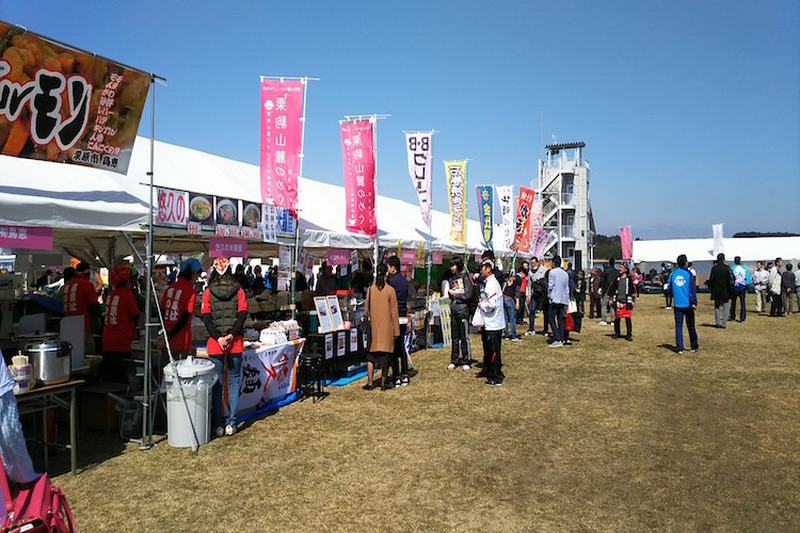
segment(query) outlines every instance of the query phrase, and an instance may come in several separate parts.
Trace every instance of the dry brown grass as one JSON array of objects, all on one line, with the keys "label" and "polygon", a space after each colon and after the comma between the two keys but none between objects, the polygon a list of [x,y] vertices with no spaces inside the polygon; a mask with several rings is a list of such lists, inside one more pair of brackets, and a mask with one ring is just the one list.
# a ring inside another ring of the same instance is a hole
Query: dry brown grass
[{"label": "dry brown grass", "polygon": [[[447,371],[448,350],[430,350],[415,357],[419,373],[408,388],[386,392],[361,390],[362,381],[333,390],[325,401],[295,403],[230,438],[218,439],[201,448],[198,456],[163,444],[143,453],[133,445],[75,476],[61,474],[55,480],[66,492],[81,531],[431,530],[436,531],[612,530],[796,530],[800,520],[800,332],[800,318],[769,319],[752,313],[745,324],[733,323],[724,331],[700,325],[714,322],[712,309],[703,295],[699,317],[700,353],[680,357],[664,346],[674,343],[672,316],[659,296],[644,296],[634,312],[634,343],[607,338],[612,329],[587,320],[575,346],[549,350],[540,335],[503,345],[506,382],[503,388],[486,387],[471,374]],[[100,450],[82,450],[84,467]],[[480,341],[473,337],[473,354],[480,360]]]}]

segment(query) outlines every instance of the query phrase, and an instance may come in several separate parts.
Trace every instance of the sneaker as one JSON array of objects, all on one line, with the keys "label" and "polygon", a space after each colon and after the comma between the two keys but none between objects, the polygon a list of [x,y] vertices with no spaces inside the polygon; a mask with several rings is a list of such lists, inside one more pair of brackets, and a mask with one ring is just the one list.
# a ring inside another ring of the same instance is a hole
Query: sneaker
[{"label": "sneaker", "polygon": [[492,379],[488,379],[485,383],[485,385],[489,386],[500,387],[504,384],[502,383],[504,382],[496,380]]},{"label": "sneaker", "polygon": [[234,435],[237,431],[236,426],[234,425],[230,425],[230,424],[226,426],[225,430],[225,434],[226,436],[230,436]]},{"label": "sneaker", "polygon": [[606,321],[605,320],[601,320],[598,324],[600,326],[604,326],[608,325]]},{"label": "sneaker", "polygon": [[402,380],[401,378],[397,378],[395,381],[395,387],[400,387],[402,384]]},{"label": "sneaker", "polygon": [[559,341],[555,341],[550,344],[549,345],[550,348],[555,348],[562,347],[563,345],[563,343]]},{"label": "sneaker", "polygon": [[470,365],[465,364],[463,365],[462,366],[462,370],[465,372],[469,372],[471,369]]},{"label": "sneaker", "polygon": [[698,350],[698,348],[693,348],[690,350],[692,353],[696,353]]},{"label": "sneaker", "polygon": [[224,434],[224,428],[220,427],[216,427],[215,430],[215,436],[218,437],[222,437]]},{"label": "sneaker", "polygon": [[403,377],[401,382],[401,386],[408,386],[409,384],[409,378],[407,377]]},{"label": "sneaker", "polygon": [[374,385],[369,384],[365,384],[362,388],[364,390],[365,390],[369,391],[374,389],[375,388]]},{"label": "sneaker", "polygon": [[631,341],[633,340],[631,336],[626,336],[628,337],[625,337],[627,341]]},{"label": "sneaker", "polygon": [[533,336],[535,335],[535,331],[533,330],[528,330],[530,331],[526,331],[525,334],[527,336]]},{"label": "sneaker", "polygon": [[510,338],[512,342],[521,342],[522,339],[521,338],[517,336],[517,337]]},{"label": "sneaker", "polygon": [[683,355],[683,350],[678,350],[677,354],[679,355]]},{"label": "sneaker", "polygon": [[456,365],[451,363],[451,364],[448,365],[447,369],[450,370],[454,370],[456,369]]},{"label": "sneaker", "polygon": [[666,309],[664,310],[670,310],[673,308],[669,306],[668,306],[664,308]]}]

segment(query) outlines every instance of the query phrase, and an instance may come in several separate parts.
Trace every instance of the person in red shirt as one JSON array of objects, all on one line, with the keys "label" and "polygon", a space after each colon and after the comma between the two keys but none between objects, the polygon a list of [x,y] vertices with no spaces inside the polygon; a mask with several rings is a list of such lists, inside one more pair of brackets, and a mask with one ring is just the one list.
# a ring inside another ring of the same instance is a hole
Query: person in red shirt
[{"label": "person in red shirt", "polygon": [[100,307],[97,301],[97,291],[89,279],[91,270],[89,263],[81,262],[75,267],[76,275],[63,287],[62,298],[65,316],[73,316],[80,315],[84,317],[85,346],[85,354],[91,354],[96,353],[91,325],[93,316],[100,316]]},{"label": "person in red shirt", "polygon": [[200,262],[193,258],[182,262],[180,266],[180,273],[178,279],[165,290],[161,302],[165,329],[173,356],[179,359],[192,354],[192,338],[191,323],[197,296],[194,286],[202,270]]},{"label": "person in red shirt", "polygon": [[[212,391],[212,418],[216,436],[236,434],[236,417],[238,410],[242,360],[244,323],[247,317],[247,304],[244,292],[237,280],[233,275],[227,258],[218,257],[214,261],[210,275],[208,287],[203,293],[201,308],[204,323],[209,334],[207,345],[207,352],[211,361],[215,364],[218,380]],[[227,380],[228,412],[227,417],[223,420],[222,392],[225,366],[227,366]]]},{"label": "person in red shirt", "polygon": [[132,290],[129,286],[130,270],[127,266],[118,266],[111,273],[109,277],[113,289],[109,294],[107,300],[102,339],[103,362],[103,375],[107,380],[117,382],[126,382],[125,372],[122,363],[123,359],[131,358],[131,341],[136,335],[135,327],[139,314],[139,310]]}]

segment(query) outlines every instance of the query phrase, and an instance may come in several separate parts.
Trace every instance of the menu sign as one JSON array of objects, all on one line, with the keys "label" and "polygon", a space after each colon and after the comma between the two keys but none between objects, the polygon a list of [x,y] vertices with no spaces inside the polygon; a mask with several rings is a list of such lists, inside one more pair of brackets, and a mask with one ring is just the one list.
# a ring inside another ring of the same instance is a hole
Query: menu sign
[{"label": "menu sign", "polygon": [[242,217],[241,238],[249,240],[261,240],[261,231],[260,227],[262,207],[260,204],[251,203],[247,202],[243,202],[242,211]]},{"label": "menu sign", "polygon": [[214,221],[212,216],[214,211],[213,206],[213,198],[208,196],[189,192],[189,199],[188,233],[199,235],[202,229],[213,229],[214,225]]},{"label": "menu sign", "polygon": [[222,197],[215,197],[215,219],[216,223],[215,232],[216,236],[238,238],[240,234],[239,201],[235,199]]}]

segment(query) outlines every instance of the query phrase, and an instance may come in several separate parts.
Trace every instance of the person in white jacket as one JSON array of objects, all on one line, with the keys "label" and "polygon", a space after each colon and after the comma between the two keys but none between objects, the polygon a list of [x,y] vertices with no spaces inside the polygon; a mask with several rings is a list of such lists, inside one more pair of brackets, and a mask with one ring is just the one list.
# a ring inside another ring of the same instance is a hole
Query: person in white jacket
[{"label": "person in white jacket", "polygon": [[483,323],[483,327],[481,332],[484,355],[483,368],[476,377],[487,377],[486,385],[493,386],[502,386],[504,379],[501,355],[502,334],[505,324],[502,289],[494,274],[494,262],[486,259],[481,265],[480,273],[484,278],[484,284],[480,294],[478,309]]}]

